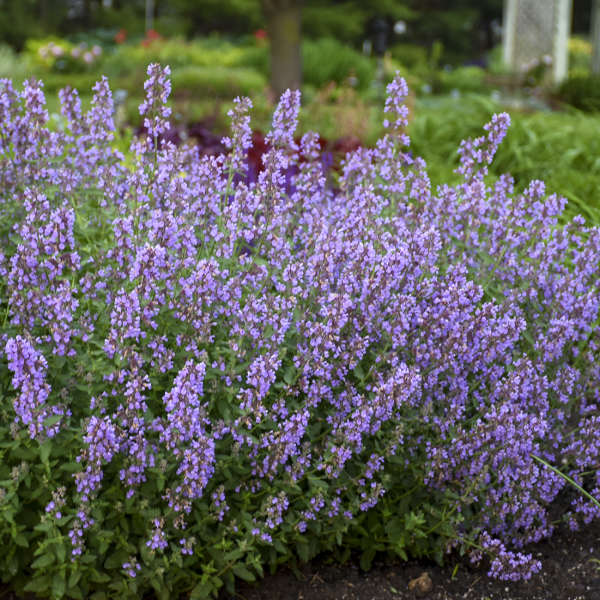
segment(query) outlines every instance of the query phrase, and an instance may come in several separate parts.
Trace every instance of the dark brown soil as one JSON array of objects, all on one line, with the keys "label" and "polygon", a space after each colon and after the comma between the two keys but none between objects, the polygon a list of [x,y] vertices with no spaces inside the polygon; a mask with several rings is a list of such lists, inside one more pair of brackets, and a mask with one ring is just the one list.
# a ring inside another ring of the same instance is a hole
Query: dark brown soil
[{"label": "dark brown soil", "polygon": [[[302,579],[298,579],[290,570],[284,570],[257,583],[239,585],[235,600],[488,600],[600,600],[600,523],[595,523],[574,534],[561,528],[552,539],[527,548],[527,552],[531,552],[542,561],[542,572],[526,583],[512,583],[493,580],[487,577],[485,568],[473,568],[467,563],[450,559],[445,567],[420,561],[400,562],[393,564],[377,564],[366,574],[356,564],[328,565],[315,560],[301,569]],[[231,600],[225,594],[222,600]]]}]

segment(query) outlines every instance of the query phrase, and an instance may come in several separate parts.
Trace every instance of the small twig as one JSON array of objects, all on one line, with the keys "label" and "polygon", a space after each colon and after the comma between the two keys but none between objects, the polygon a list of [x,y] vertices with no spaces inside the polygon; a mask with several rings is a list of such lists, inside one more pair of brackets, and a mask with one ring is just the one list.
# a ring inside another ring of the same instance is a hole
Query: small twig
[{"label": "small twig", "polygon": [[310,581],[311,584],[315,584],[315,582],[322,583],[324,583],[324,581],[317,572],[312,577]]},{"label": "small twig", "polygon": [[475,584],[481,579],[481,576],[478,576],[471,584],[468,589],[463,596],[463,599],[467,599],[468,595],[472,592],[474,591]]}]

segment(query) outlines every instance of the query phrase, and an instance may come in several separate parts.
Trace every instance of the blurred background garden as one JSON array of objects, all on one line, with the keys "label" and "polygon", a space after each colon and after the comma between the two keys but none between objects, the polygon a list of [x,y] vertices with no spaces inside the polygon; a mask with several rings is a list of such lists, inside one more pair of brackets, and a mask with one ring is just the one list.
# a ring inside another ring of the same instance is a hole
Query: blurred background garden
[{"label": "blurred background garden", "polygon": [[[433,184],[451,181],[457,163],[456,140],[479,134],[480,126],[492,113],[507,110],[514,122],[491,170],[492,176],[508,171],[523,185],[535,178],[544,180],[550,190],[568,197],[570,210],[600,221],[600,81],[594,61],[597,1],[591,0],[537,0],[538,6],[565,5],[568,12],[556,13],[554,26],[566,31],[567,62],[558,78],[556,72],[557,57],[539,47],[539,56],[518,67],[507,63],[507,26],[511,9],[515,20],[518,0],[89,0],[0,0],[0,75],[19,83],[31,76],[43,80],[51,118],[60,126],[58,90],[68,85],[77,88],[86,107],[91,97],[92,84],[102,75],[108,76],[117,106],[117,121],[124,143],[140,128],[139,111],[147,65],[152,61],[170,65],[172,72],[173,142],[196,142],[200,153],[222,152],[221,138],[228,128],[227,113],[235,96],[246,95],[252,99],[257,161],[275,102],[282,88],[300,86],[302,93],[301,129],[319,131],[333,163],[358,145],[372,145],[381,133],[381,114],[385,85],[398,70],[408,81],[410,90],[412,152],[426,158]],[[535,0],[521,0],[521,4],[536,4]]]}]

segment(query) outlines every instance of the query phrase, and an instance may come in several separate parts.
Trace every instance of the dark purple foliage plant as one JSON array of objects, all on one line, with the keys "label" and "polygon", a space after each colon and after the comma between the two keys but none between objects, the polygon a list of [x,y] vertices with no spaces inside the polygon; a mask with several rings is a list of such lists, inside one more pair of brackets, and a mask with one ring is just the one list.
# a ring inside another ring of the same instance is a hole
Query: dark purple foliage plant
[{"label": "dark purple foliage plant", "polygon": [[366,569],[377,553],[442,559],[452,549],[486,564],[491,576],[510,580],[527,579],[542,566],[522,547],[551,535],[559,519],[575,528],[599,516],[599,508],[584,495],[572,494],[564,479],[534,456],[560,469],[595,497],[600,492],[599,338],[600,230],[578,218],[559,224],[565,202],[536,181],[517,195],[508,174],[490,183],[486,170],[509,125],[508,114],[495,115],[480,138],[459,145],[461,184],[431,189],[425,163],[408,152],[406,85],[399,77],[389,86],[385,109],[387,134],[372,148],[348,153],[335,190],[328,185],[314,132],[295,140],[300,94],[286,91],[275,113],[261,172],[251,181],[245,172],[251,139],[248,98],[236,100],[226,153],[199,158],[194,148],[158,141],[168,126],[169,69],[150,65],[142,111],[146,133],[124,155],[116,149],[112,97],[106,78],[96,84],[91,109],[85,113],[74,90],[61,91],[62,118],[49,123],[41,82],[28,81],[19,92],[8,80],[0,81],[0,501],[0,576],[15,588],[57,598],[139,598],[152,587],[159,598],[208,598],[271,569],[326,552],[343,561],[356,551]]}]

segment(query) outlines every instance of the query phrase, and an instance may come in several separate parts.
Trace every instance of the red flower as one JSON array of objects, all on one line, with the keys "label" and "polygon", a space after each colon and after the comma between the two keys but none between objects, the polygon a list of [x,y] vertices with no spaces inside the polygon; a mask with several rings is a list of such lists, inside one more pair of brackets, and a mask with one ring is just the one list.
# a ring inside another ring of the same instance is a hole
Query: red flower
[{"label": "red flower", "polygon": [[268,35],[266,30],[262,29],[259,29],[254,32],[254,36],[256,40],[263,40],[267,39]]},{"label": "red flower", "polygon": [[145,37],[141,42],[142,46],[146,47],[150,45],[154,41],[162,39],[162,37],[156,30],[152,29],[151,29],[146,32]]},{"label": "red flower", "polygon": [[120,29],[114,37],[114,39],[115,43],[120,44],[124,43],[126,41],[127,37],[127,30],[125,29]]}]

